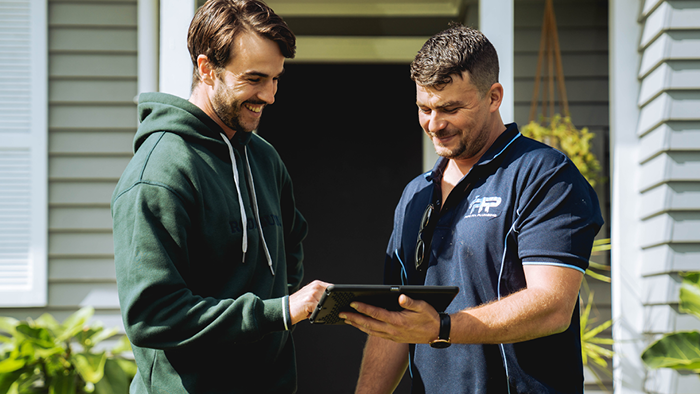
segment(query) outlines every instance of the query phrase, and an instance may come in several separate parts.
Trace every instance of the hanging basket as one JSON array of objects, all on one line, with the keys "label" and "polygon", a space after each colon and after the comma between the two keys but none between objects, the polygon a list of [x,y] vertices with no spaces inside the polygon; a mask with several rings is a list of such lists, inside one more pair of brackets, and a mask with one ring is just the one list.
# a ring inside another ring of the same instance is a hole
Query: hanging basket
[{"label": "hanging basket", "polygon": [[[571,121],[566,90],[554,10],[552,0],[546,0],[535,81],[531,103],[529,123],[521,131],[523,135],[545,143],[566,154],[592,186],[602,180],[600,173],[601,165],[591,150],[591,140],[595,135],[586,128],[577,129]],[[559,100],[560,113],[555,113],[555,85]],[[535,118],[541,101],[542,112],[536,122]],[[544,80],[544,85],[540,101],[540,83]],[[546,68],[544,78],[541,72],[546,59]]]},{"label": "hanging basket", "polygon": [[586,128],[578,129],[574,126],[569,117],[562,117],[557,114],[549,121],[540,123],[532,121],[521,130],[522,134],[526,136],[545,143],[550,146],[566,154],[592,186],[603,180],[600,175],[601,165],[595,156],[591,151],[591,146],[590,141],[595,135]]}]

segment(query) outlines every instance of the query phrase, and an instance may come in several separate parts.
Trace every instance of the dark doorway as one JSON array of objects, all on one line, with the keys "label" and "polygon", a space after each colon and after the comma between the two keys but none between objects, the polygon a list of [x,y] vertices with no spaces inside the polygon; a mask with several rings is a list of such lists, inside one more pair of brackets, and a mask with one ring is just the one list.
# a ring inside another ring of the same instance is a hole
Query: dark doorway
[{"label": "dark doorway", "polygon": [[[297,206],[309,222],[309,234],[305,242],[305,284],[317,278],[332,283],[382,283],[384,252],[392,229],[394,208],[405,185],[422,171],[422,132],[418,124],[414,85],[409,76],[408,65],[355,65],[287,64],[285,74],[280,83],[275,104],[266,109],[258,132],[278,150],[293,179]],[[297,326],[294,335],[298,361],[299,393],[353,393],[366,335],[350,327],[332,326],[315,326],[303,321]],[[405,378],[398,392],[408,392]]]}]

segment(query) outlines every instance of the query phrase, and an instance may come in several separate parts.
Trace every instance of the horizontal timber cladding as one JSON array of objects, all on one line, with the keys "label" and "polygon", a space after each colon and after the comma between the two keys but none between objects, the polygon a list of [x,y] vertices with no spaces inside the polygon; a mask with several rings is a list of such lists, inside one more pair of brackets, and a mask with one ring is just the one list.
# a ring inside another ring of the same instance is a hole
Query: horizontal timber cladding
[{"label": "horizontal timber cladding", "polygon": [[[642,258],[638,263],[643,280],[641,292],[644,306],[643,331],[652,340],[667,332],[700,329],[700,320],[678,311],[681,272],[700,271],[700,110],[700,1],[645,1],[640,20],[643,30],[639,48],[641,59],[638,71],[640,90],[637,102],[640,110],[636,131],[639,141],[639,198],[638,214],[642,224],[636,231]],[[648,373],[645,385],[645,391],[659,393],[688,393],[697,391],[697,377],[692,382],[688,377],[671,370],[655,370]]]},{"label": "horizontal timber cladding", "polygon": [[1,309],[0,314],[23,318],[50,312],[60,321],[82,306],[94,306],[97,310],[94,320],[100,320],[108,327],[121,326],[113,262],[112,225],[109,204],[116,183],[132,154],[131,142],[137,126],[135,97],[137,93],[137,0],[108,1],[92,0],[74,1],[48,0],[48,111],[49,144],[48,149],[48,227],[48,306],[34,310],[16,309]]}]

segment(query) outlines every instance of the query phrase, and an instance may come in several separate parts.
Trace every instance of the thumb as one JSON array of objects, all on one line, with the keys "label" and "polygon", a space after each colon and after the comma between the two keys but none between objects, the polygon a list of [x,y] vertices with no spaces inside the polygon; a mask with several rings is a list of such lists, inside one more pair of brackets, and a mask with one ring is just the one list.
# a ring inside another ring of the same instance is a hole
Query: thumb
[{"label": "thumb", "polygon": [[413,311],[417,311],[417,303],[412,299],[404,294],[401,294],[399,298],[399,304],[402,308]]}]

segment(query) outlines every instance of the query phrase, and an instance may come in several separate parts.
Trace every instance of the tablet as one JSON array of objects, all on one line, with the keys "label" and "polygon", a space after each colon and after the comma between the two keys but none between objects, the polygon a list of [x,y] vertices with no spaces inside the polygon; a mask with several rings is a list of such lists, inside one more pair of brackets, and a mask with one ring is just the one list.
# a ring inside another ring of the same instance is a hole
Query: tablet
[{"label": "tablet", "polygon": [[427,302],[439,312],[444,311],[459,291],[457,286],[387,285],[329,285],[309,319],[312,324],[345,325],[344,320],[338,317],[338,313],[346,311],[356,311],[349,306],[351,302],[356,301],[383,308],[392,311],[398,311],[402,309],[399,305],[398,299],[401,294],[405,294],[412,299],[423,300]]}]

